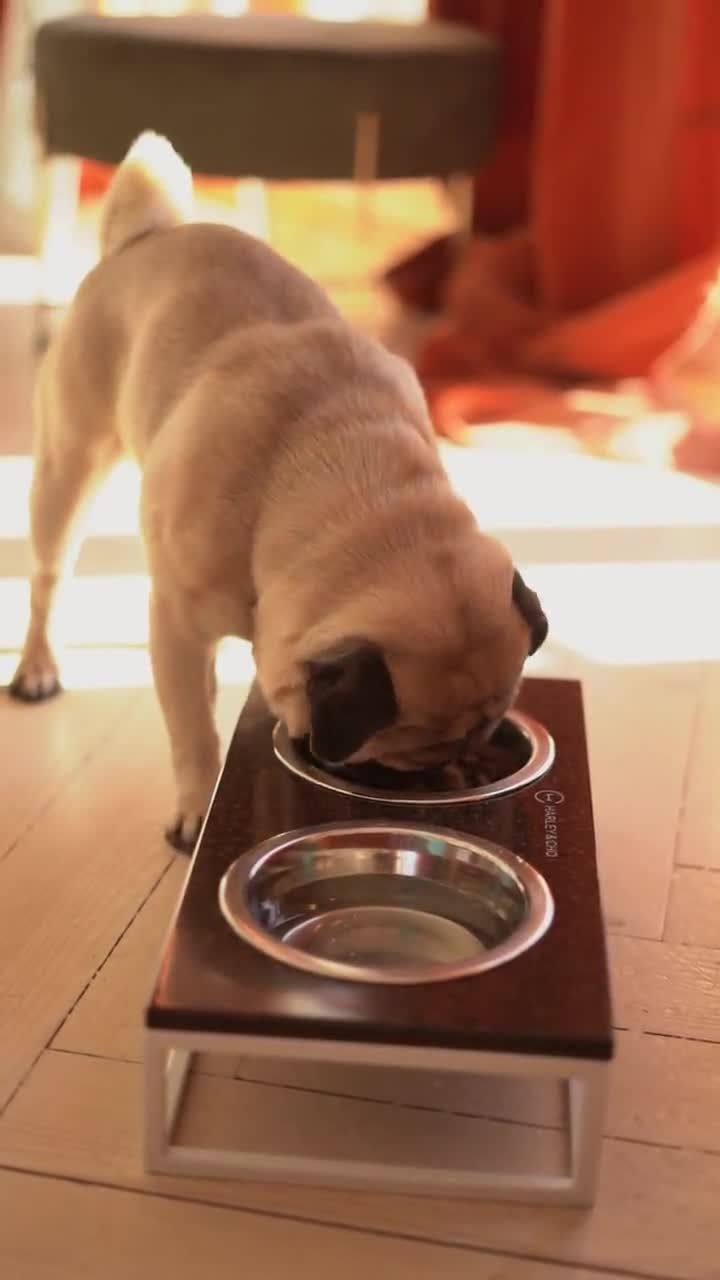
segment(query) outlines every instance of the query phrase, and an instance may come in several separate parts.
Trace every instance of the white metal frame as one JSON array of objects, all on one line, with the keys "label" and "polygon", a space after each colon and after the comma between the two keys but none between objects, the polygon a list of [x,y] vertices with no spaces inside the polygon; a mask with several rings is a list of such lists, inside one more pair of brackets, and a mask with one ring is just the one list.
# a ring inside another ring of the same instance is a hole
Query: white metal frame
[{"label": "white metal frame", "polygon": [[[145,1044],[145,1162],[148,1172],[201,1177],[241,1177],[269,1181],[439,1196],[470,1196],[490,1199],[589,1206],[593,1203],[604,1121],[609,1063],[604,1061],[446,1049],[209,1033],[195,1033],[148,1029]],[[484,1166],[473,1170],[433,1164],[432,1168],[402,1163],[391,1165],[308,1154],[281,1156],[260,1151],[224,1150],[179,1144],[173,1138],[194,1053],[216,1053],[288,1060],[299,1059],[387,1068],[400,1068],[553,1079],[568,1082],[569,1159],[567,1173],[545,1172],[510,1173]]]}]

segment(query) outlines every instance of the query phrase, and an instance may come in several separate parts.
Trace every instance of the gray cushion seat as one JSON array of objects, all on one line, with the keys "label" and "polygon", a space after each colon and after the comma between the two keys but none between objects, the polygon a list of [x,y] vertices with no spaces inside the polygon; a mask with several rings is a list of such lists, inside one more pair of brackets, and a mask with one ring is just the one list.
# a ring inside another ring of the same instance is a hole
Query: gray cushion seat
[{"label": "gray cushion seat", "polygon": [[118,163],[136,135],[149,127],[168,136],[195,170],[209,175],[277,179],[344,179],[352,173],[357,117],[369,114],[379,117],[378,177],[390,178],[440,177],[473,171],[486,159],[493,133],[498,74],[498,47],[476,31],[453,23],[331,23],[291,17],[223,17],[113,18],[84,14],[42,24],[36,36],[35,72],[40,130],[48,153],[80,156],[109,164]]}]

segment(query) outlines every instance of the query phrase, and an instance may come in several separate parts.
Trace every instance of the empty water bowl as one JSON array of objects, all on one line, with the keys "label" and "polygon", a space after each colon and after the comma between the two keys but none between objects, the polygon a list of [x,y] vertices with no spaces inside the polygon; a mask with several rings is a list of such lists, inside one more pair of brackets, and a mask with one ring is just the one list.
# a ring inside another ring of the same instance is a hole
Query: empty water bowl
[{"label": "empty water bowl", "polygon": [[464,775],[461,769],[403,772],[372,763],[345,766],[329,771],[313,758],[305,741],[293,741],[282,723],[275,726],[273,741],[276,756],[292,772],[310,782],[342,794],[385,803],[421,806],[480,802],[512,793],[538,781],[551,767],[555,758],[554,740],[543,726],[526,714],[514,711],[505,717],[488,744],[482,758]]},{"label": "empty water bowl", "polygon": [[238,858],[227,871],[220,885],[220,904],[225,919],[240,937],[275,960],[319,976],[370,983],[414,984],[444,981],[480,973],[514,959],[541,939],[553,919],[553,900],[546,881],[528,862],[491,842],[440,828],[421,828],[392,823],[358,822],[318,826],[278,835]]}]

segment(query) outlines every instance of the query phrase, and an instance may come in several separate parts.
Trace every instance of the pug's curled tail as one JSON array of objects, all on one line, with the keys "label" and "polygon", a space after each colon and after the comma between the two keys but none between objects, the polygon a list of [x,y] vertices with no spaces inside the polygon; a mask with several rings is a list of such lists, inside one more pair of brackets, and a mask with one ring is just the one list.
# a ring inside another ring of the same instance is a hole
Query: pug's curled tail
[{"label": "pug's curled tail", "polygon": [[105,200],[100,229],[100,248],[103,258],[142,236],[189,221],[193,211],[193,191],[191,171],[166,138],[152,132],[144,132],[134,143],[111,181]]}]

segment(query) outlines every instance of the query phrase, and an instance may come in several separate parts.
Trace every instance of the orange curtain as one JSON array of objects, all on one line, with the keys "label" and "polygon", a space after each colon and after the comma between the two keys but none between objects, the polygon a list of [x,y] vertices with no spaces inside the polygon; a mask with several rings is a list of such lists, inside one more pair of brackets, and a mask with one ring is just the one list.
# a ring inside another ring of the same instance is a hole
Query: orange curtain
[{"label": "orange curtain", "polygon": [[419,357],[420,373],[439,395],[446,384],[477,384],[498,372],[612,378],[643,375],[690,324],[720,258],[720,0],[605,0],[600,4],[553,0],[433,0],[432,15],[465,22],[496,34],[502,48],[505,71],[497,142],[493,159],[476,183],[475,238],[457,261],[442,243],[390,271],[388,281],[408,303],[442,310],[442,317]]}]

